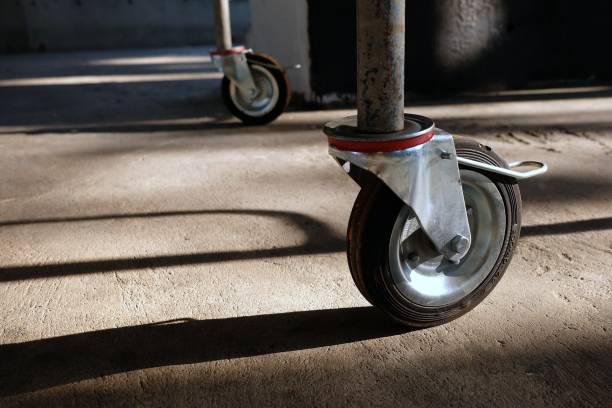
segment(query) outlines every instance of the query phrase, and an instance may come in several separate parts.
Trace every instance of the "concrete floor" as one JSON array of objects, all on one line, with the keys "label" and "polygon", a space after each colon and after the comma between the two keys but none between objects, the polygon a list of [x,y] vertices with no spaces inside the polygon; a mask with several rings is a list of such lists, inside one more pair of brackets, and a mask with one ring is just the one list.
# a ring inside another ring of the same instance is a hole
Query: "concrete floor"
[{"label": "concrete floor", "polygon": [[509,159],[541,159],[550,163],[550,174],[522,185],[524,216],[523,237],[507,274],[493,293],[471,313],[443,327],[405,333],[365,303],[351,281],[344,253],[344,232],[357,188],[328,157],[321,124],[351,111],[292,112],[265,128],[244,128],[224,112],[218,96],[219,79],[201,48],[172,50],[1,57],[0,68],[0,406],[18,406],[408,406],[611,406],[612,398],[612,89],[582,88],[474,97],[464,101],[410,106],[411,111],[432,116],[444,129],[483,140]]}]

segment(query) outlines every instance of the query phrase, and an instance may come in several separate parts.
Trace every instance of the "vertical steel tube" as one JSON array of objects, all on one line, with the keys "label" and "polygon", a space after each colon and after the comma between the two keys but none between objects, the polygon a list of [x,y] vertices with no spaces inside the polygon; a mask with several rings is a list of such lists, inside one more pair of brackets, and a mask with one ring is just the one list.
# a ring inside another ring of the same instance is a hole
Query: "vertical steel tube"
[{"label": "vertical steel tube", "polygon": [[219,51],[227,50],[232,48],[231,26],[229,6],[229,0],[214,0],[215,21],[216,31],[216,44]]},{"label": "vertical steel tube", "polygon": [[405,0],[357,0],[357,93],[358,127],[360,131],[371,133],[388,133],[404,129],[404,71],[405,49]]}]

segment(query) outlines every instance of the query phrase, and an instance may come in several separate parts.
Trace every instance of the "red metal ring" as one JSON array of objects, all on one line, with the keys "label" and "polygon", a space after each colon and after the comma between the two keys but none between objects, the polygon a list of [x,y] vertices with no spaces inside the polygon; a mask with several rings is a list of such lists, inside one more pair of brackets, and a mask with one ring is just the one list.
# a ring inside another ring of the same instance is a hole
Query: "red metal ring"
[{"label": "red metal ring", "polygon": [[410,138],[398,140],[380,141],[350,140],[328,137],[328,144],[343,151],[351,151],[367,153],[384,152],[389,152],[403,150],[421,145],[427,142],[433,138],[434,132],[432,131],[422,135]]},{"label": "red metal ring", "polygon": [[246,50],[246,48],[241,46],[242,47],[235,47],[230,49],[224,50],[217,50],[210,53],[211,55],[216,56],[222,56],[240,54],[244,53]]}]

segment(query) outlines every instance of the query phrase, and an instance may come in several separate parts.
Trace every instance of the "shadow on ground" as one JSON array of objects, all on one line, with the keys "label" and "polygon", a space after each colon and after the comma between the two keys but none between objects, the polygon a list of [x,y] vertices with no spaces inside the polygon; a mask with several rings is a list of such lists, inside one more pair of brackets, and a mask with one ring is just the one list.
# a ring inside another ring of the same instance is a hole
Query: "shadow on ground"
[{"label": "shadow on ground", "polygon": [[400,334],[407,330],[393,324],[374,308],[364,308],[322,310],[210,320],[183,319],[146,325],[105,330],[0,346],[0,395],[4,396],[37,390],[97,377],[147,368],[183,364],[188,364],[269,354],[328,346]]},{"label": "shadow on ground", "polygon": [[[128,382],[108,380],[102,387],[79,386],[69,390],[58,389],[49,395],[31,395],[26,398],[37,403],[66,403],[66,398],[84,403],[92,399],[97,405],[139,400],[150,391],[156,394],[156,404],[179,406],[219,399],[223,405],[245,405],[240,402],[247,398],[250,404],[287,394],[282,399],[308,405],[313,398],[322,403],[345,405],[349,400],[403,402],[425,406],[453,404],[487,406],[494,400],[501,406],[514,406],[520,401],[523,406],[561,405],[574,406],[604,406],[612,387],[612,348],[600,339],[583,339],[577,343],[567,338],[564,346],[536,343],[528,347],[492,348],[485,344],[465,344],[463,349],[454,348],[455,354],[442,352],[428,353],[418,349],[420,335],[393,324],[373,307],[321,310],[209,320],[182,319],[139,326],[115,328],[0,346],[0,396],[5,397],[142,369],[192,364],[266,355],[332,346],[405,334],[397,341],[385,341],[385,348],[394,344],[402,349],[401,358],[389,358],[376,349],[384,344],[378,341],[363,348],[352,348],[352,358],[342,358],[343,349],[331,349],[314,357],[287,354],[269,365],[263,360],[249,360],[249,367],[239,367],[240,374],[213,365],[204,373],[196,369],[182,369],[179,380],[167,378],[168,372],[158,371],[140,374],[140,387]],[[347,384],[368,389],[367,395],[346,395],[339,390]],[[369,364],[367,373],[359,364],[360,353],[366,353]],[[303,387],[305,380],[313,387]],[[438,390],[442,382],[445,391]]]},{"label": "shadow on ground", "polygon": [[51,264],[0,267],[0,282],[35,279],[83,274],[188,265],[255,259],[324,254],[344,251],[346,246],[344,238],[338,236],[325,224],[307,215],[293,212],[266,210],[203,210],[177,211],[131,214],[111,214],[92,216],[18,220],[0,222],[0,227],[14,227],[37,224],[58,224],[123,219],[141,219],[206,215],[238,215],[244,217],[256,216],[263,217],[279,218],[301,230],[306,237],[305,242],[298,246],[238,251],[211,252],[143,257],[134,257],[88,261],[67,262]]},{"label": "shadow on ground", "polygon": [[[51,133],[136,133],[230,131],[241,129],[239,122],[222,122],[233,118],[223,106],[219,92],[220,78],[188,79],[191,74],[212,74],[215,70],[207,56],[209,48],[196,48],[176,51],[132,51],[134,61],[129,62],[130,53],[123,53],[116,62],[108,54],[90,53],[13,57],[4,60],[0,67],[0,127],[26,127],[25,134],[35,135]],[[452,132],[478,135],[503,132],[547,132],[552,131],[589,132],[606,132],[612,130],[612,121],[607,117],[590,117],[586,111],[576,115],[536,115],[529,118],[480,117],[460,118],[435,118],[438,124]],[[503,102],[556,101],[579,99],[599,99],[612,97],[612,88],[607,81],[595,84],[586,83],[581,86],[562,86],[556,89],[530,89],[500,94],[458,95],[433,99],[409,98],[407,110],[431,107],[439,105],[490,104]],[[281,121],[263,128],[247,128],[249,133],[272,131],[286,132],[319,129],[322,125],[313,114],[313,119],[300,120],[289,123]],[[11,86],[8,81],[21,79],[48,79],[48,85]],[[203,118],[215,119],[206,123],[184,124],[181,120],[195,120]],[[172,74],[187,74],[184,80],[173,80]],[[117,76],[128,76],[119,83],[109,80]],[[158,124],[142,124],[148,121],[163,121],[168,123]],[[67,85],[61,81],[73,77],[74,83]],[[352,109],[352,104],[337,107]],[[97,79],[104,83],[87,83]],[[153,62],[146,62],[148,58],[153,58]]]},{"label": "shadow on ground", "polygon": [[[315,131],[322,131],[325,124],[318,120],[294,120],[290,122],[281,121],[265,126],[246,126],[224,113],[214,112],[217,119],[206,121],[198,121],[190,123],[181,123],[181,114],[170,119],[176,119],[176,123],[156,123],[152,124],[144,123],[102,124],[98,125],[86,124],[65,125],[35,128],[17,132],[13,131],[0,131],[0,135],[17,133],[31,136],[49,134],[89,134],[112,133],[145,133],[214,132],[214,135],[239,133],[243,138],[250,134],[263,134],[267,133]],[[612,120],[584,120],[584,116],[573,121],[571,115],[564,116],[563,123],[556,123],[558,116],[542,115],[534,120],[526,122],[514,118],[506,120],[501,116],[494,119],[476,116],[465,119],[461,118],[449,119],[441,118],[435,122],[442,128],[463,136],[471,136],[488,139],[500,138],[499,134],[514,133],[553,133],[558,132],[568,135],[573,135],[577,133],[604,133],[612,131]],[[150,116],[144,114],[136,119],[154,119],[155,115]],[[192,115],[185,114],[183,119],[193,119]],[[205,136],[205,133],[199,133],[199,136]]]},{"label": "shadow on ground", "polygon": [[187,118],[207,117],[224,118],[229,117],[221,102],[220,93],[220,82],[221,74],[217,73],[208,56],[210,49],[205,47],[172,50],[156,50],[113,52],[72,53],[5,57],[0,64],[0,98],[3,102],[0,106],[0,126],[76,127],[93,124],[112,126],[118,123],[152,120],[177,120]]},{"label": "shadow on ground", "polygon": [[[272,125],[262,126],[247,126],[237,121],[228,121],[229,117],[224,118],[207,121],[201,121],[193,123],[161,123],[153,124],[139,123],[133,124],[70,126],[46,127],[29,130],[19,133],[33,136],[48,134],[84,134],[115,133],[165,133],[188,132],[215,132],[208,134],[212,136],[235,134],[239,133],[242,138],[247,134],[258,134],[286,132],[297,132],[311,130],[320,130],[323,139],[322,131],[324,124],[306,121],[286,123],[279,122]],[[0,135],[5,134],[14,134],[14,131],[0,131]],[[204,137],[206,133],[199,133],[198,137]]]},{"label": "shadow on ground", "polygon": [[[0,221],[0,227],[16,227],[41,224],[59,224],[126,219],[145,219],[207,215],[238,215],[243,217],[258,216],[284,219],[304,233],[306,237],[305,243],[296,246],[249,250],[209,252],[109,259],[55,263],[35,265],[0,266],[0,282],[6,282],[98,273],[213,263],[321,254],[344,252],[346,248],[345,240],[332,231],[329,226],[307,215],[298,213],[268,210],[188,210],[146,213],[124,214],[110,214],[91,216],[30,219]],[[521,236],[560,235],[612,229],[612,218],[596,219],[527,226],[522,227]]]},{"label": "shadow on ground", "polygon": [[612,230],[612,217],[607,218],[600,218],[587,220],[573,221],[559,223],[524,226],[521,230],[521,236],[536,236],[559,235],[563,235],[586,232],[597,231]]}]

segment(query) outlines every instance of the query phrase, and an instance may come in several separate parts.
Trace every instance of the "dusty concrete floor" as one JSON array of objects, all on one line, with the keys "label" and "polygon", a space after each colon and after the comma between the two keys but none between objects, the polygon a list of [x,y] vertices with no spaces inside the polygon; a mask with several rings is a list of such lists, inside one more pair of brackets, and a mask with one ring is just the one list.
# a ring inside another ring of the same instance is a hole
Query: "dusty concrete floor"
[{"label": "dusty concrete floor", "polygon": [[265,128],[244,128],[225,114],[218,97],[219,79],[199,49],[4,57],[0,64],[0,406],[17,406],[389,406],[611,406],[612,397],[612,92],[607,89],[576,89],[474,98],[462,103],[412,105],[409,110],[429,115],[450,131],[479,138],[510,159],[544,159],[551,165],[549,175],[523,184],[524,216],[523,239],[504,279],[488,299],[468,315],[444,327],[404,333],[367,305],[351,282],[344,254],[344,232],[357,188],[329,159],[319,125],[348,111],[293,112]]}]

